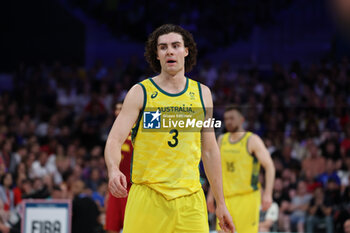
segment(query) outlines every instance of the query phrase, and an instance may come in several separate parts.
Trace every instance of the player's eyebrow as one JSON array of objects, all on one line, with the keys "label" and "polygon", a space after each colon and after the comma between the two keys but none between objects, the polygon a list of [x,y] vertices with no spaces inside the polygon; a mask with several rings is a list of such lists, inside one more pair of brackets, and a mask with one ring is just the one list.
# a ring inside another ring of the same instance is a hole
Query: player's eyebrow
[{"label": "player's eyebrow", "polygon": [[[176,41],[171,43],[172,45],[181,44],[181,42],[180,41]],[[167,45],[167,43],[160,43],[158,44],[156,45],[158,46]]]}]

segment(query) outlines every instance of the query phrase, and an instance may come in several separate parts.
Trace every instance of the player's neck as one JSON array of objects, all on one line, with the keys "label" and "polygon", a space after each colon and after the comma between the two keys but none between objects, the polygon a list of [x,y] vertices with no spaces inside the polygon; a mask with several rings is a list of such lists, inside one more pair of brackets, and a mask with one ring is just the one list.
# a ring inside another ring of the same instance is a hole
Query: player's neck
[{"label": "player's neck", "polygon": [[234,141],[233,142],[238,140],[241,139],[246,132],[245,133],[244,128],[243,130],[242,128],[234,132],[230,132],[230,141]]},{"label": "player's neck", "polygon": [[166,91],[170,93],[177,93],[183,91],[186,85],[186,77],[185,77],[183,72],[178,72],[177,74],[173,75],[169,74],[165,72],[162,72],[162,73],[155,77],[153,79],[159,87]]}]

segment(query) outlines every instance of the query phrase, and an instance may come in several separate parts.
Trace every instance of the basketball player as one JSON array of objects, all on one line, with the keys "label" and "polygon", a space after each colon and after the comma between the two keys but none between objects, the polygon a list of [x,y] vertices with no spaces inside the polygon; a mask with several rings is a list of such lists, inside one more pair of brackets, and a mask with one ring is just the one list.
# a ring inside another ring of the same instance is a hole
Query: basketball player
[{"label": "basketball player", "polygon": [[[159,75],[145,80],[132,87],[126,97],[121,111],[113,126],[106,143],[105,156],[109,177],[109,188],[112,194],[118,197],[125,197],[127,193],[125,176],[119,169],[121,146],[133,126],[133,136],[134,148],[132,161],[131,174],[132,185],[130,190],[126,207],[123,233],[182,233],[186,232],[205,233],[209,232],[205,198],[200,183],[198,167],[201,157],[212,188],[213,195],[217,203],[216,212],[221,228],[230,232],[235,232],[231,217],[226,207],[223,195],[220,156],[213,130],[199,130],[191,132],[182,132],[178,125],[167,130],[159,127],[161,115],[159,109],[165,109],[170,106],[191,108],[197,112],[196,116],[211,117],[213,104],[209,88],[184,76],[185,72],[189,72],[195,64],[197,51],[195,43],[191,34],[179,26],[173,25],[163,25],[150,34],[147,42],[145,55],[146,59],[151,66]],[[158,109],[152,112],[148,109]],[[147,131],[150,127],[154,131]]]},{"label": "basketball player", "polygon": [[[127,201],[127,197],[118,198],[113,196],[109,191],[107,195],[106,216],[106,224],[105,228],[108,233],[119,233],[123,227],[123,223],[124,219],[125,209]],[[129,135],[126,140],[121,147],[121,161],[119,167],[120,171],[126,176],[127,190],[129,190],[131,186],[130,177],[130,167],[132,154],[132,150],[131,135]],[[117,102],[115,105],[115,110],[114,114],[117,118],[122,108],[122,102]]]},{"label": "basketball player", "polygon": [[[272,202],[272,193],[275,173],[275,169],[269,153],[260,137],[250,132],[244,131],[243,126],[244,118],[238,108],[234,107],[228,107],[224,113],[224,120],[225,126],[228,132],[222,135],[218,139],[218,143],[220,148],[223,177],[223,185],[225,200],[230,213],[238,233],[258,233],[259,213],[260,203],[262,206],[262,210],[265,211],[269,208]],[[259,187],[260,185],[258,180],[260,164],[265,168],[265,190],[261,198]],[[208,212],[214,212],[214,198],[210,189],[207,196]],[[217,225],[218,232],[226,232],[218,225]]]}]

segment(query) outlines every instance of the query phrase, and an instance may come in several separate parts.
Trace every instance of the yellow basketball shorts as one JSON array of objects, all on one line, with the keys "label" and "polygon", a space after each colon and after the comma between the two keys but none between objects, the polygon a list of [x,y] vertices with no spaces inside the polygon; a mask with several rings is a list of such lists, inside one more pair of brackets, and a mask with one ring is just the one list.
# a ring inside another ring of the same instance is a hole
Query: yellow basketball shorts
[{"label": "yellow basketball shorts", "polygon": [[[230,213],[232,217],[235,228],[237,233],[258,233],[259,217],[259,213],[261,202],[261,195],[260,190],[245,194],[237,195],[225,198],[225,202]],[[218,219],[216,219],[216,230],[221,230],[218,224]]]},{"label": "yellow basketball shorts", "polygon": [[130,190],[126,206],[123,233],[208,233],[209,231],[207,212],[205,197],[202,189],[194,194],[173,199],[174,200],[166,200],[164,196],[145,185],[141,185],[133,184]]}]

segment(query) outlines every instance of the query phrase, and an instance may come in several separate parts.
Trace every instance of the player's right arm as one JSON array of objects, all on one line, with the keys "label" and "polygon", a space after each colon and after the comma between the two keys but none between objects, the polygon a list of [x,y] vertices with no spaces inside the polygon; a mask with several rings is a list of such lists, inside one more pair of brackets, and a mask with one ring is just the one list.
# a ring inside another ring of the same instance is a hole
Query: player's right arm
[{"label": "player's right arm", "polygon": [[108,186],[110,191],[114,196],[119,197],[127,197],[127,183],[125,175],[119,170],[119,166],[121,159],[121,146],[125,141],[129,134],[138,117],[143,105],[143,91],[141,85],[134,85],[129,91],[125,98],[121,111],[114,123],[108,137],[105,148],[105,161],[107,166],[108,172],[109,181]]}]

